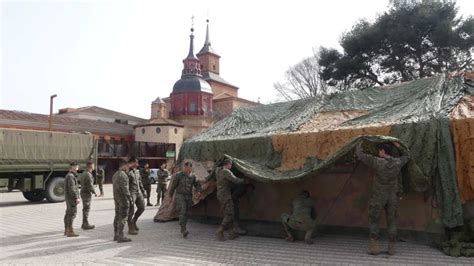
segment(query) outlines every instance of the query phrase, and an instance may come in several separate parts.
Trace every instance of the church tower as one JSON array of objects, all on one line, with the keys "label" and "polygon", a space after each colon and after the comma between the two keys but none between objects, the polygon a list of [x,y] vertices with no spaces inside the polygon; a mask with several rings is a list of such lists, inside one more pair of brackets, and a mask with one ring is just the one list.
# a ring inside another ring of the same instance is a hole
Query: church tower
[{"label": "church tower", "polygon": [[225,80],[220,76],[220,57],[214,50],[211,45],[209,29],[209,19],[207,19],[206,34],[205,41],[203,46],[197,55],[199,60],[203,78],[209,83],[212,89],[214,96],[219,98],[224,97],[238,97],[238,87],[231,84]]},{"label": "church tower", "polygon": [[184,136],[185,139],[198,133],[212,124],[213,104],[213,93],[210,85],[203,77],[201,73],[201,65],[199,60],[194,54],[194,29],[191,27],[190,44],[189,51],[187,56],[183,61],[183,68],[181,78],[174,84],[172,92],[170,96],[171,103],[170,118],[185,125]]}]

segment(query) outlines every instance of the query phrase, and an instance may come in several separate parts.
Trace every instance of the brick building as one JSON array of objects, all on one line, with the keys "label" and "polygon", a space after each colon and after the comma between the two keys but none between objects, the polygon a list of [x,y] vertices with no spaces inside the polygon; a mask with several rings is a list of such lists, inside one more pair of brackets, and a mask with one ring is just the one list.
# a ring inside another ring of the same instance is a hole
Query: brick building
[{"label": "brick building", "polygon": [[194,29],[191,30],[189,51],[187,57],[183,61],[183,68],[181,78],[174,84],[173,89],[169,97],[161,99],[159,98],[152,103],[151,110],[151,115],[152,119],[159,117],[166,118],[176,121],[184,125],[184,140],[211,126],[216,121],[221,119],[241,107],[258,105],[258,103],[238,97],[238,87],[228,82],[220,76],[220,57],[211,46],[209,30],[209,20],[207,20],[206,36],[204,44],[198,54],[194,55]]}]

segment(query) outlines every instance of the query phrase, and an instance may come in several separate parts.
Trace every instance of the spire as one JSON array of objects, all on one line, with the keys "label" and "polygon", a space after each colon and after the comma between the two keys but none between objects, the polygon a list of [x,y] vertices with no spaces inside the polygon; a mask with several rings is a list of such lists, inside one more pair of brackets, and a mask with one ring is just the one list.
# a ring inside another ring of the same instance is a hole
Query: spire
[{"label": "spire", "polygon": [[194,33],[194,29],[193,27],[191,28],[190,43],[189,52],[187,58],[185,59],[197,59],[195,55],[194,54],[194,36],[193,31]]},{"label": "spire", "polygon": [[194,75],[201,76],[201,71],[199,59],[194,55],[194,33],[193,35],[194,29],[194,16],[192,16],[192,24],[190,38],[190,43],[189,52],[187,56],[183,61],[183,65],[184,65],[182,72],[182,76],[189,75]]},{"label": "spire", "polygon": [[199,52],[198,55],[200,54],[207,53],[212,53],[216,54],[212,48],[211,45],[209,31],[209,19],[207,19],[206,22],[207,22],[206,31],[206,36],[204,44],[202,48]]}]

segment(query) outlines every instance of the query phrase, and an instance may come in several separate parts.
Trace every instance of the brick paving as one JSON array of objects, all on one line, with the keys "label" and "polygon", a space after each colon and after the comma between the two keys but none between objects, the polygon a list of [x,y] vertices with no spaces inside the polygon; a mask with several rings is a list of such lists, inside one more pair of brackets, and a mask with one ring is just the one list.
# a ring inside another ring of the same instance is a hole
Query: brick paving
[{"label": "brick paving", "polygon": [[[120,244],[112,241],[113,235],[112,221],[114,214],[114,209],[110,185],[106,185],[106,196],[102,198],[94,198],[89,221],[96,225],[96,229],[85,232],[79,229],[82,218],[80,210],[75,221],[76,232],[81,236],[76,238],[67,238],[63,236],[63,219],[65,203],[32,203],[25,200],[19,192],[4,193],[0,192],[0,264],[72,264],[99,265],[148,265],[225,264],[310,265],[314,264],[335,265],[474,265],[473,258],[454,258],[446,256],[437,250],[425,245],[405,242],[398,244],[395,257],[384,254],[377,256],[370,256],[365,253],[367,241],[366,237],[342,235],[324,235],[315,239],[315,245],[307,245],[301,242],[287,243],[281,239],[245,236],[233,241],[218,242],[214,240],[214,231],[217,227],[191,221],[188,226],[190,233],[187,239],[180,238],[178,222],[158,223],[152,221],[158,207],[147,207],[138,224],[140,231],[139,236],[131,236],[132,242]],[[153,200],[157,199],[154,192]]]}]

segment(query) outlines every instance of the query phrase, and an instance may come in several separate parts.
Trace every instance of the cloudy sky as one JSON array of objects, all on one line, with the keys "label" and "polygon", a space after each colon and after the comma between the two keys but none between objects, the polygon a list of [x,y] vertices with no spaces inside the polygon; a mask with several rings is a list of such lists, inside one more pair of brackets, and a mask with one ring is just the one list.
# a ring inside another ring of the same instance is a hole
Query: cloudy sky
[{"label": "cloudy sky", "polygon": [[[358,19],[365,18],[372,20],[387,8],[388,0],[344,0],[228,1],[209,0],[191,1],[174,0],[170,1],[105,1],[97,0],[93,1],[1,1],[1,71],[0,108],[40,113],[49,113],[49,95],[59,94],[55,101],[55,112],[60,108],[95,105],[149,119],[151,101],[158,97],[168,97],[174,83],[181,77],[182,61],[188,52],[191,18],[194,14],[195,42],[195,53],[201,48],[205,37],[206,18],[210,18],[210,33],[212,46],[221,57],[221,76],[231,83],[239,87],[239,97],[266,103],[276,101],[273,83],[282,79],[286,69],[312,53],[313,47],[324,46],[337,47],[342,32],[349,30]],[[457,0],[462,15],[467,15],[474,10],[474,0]]]}]

